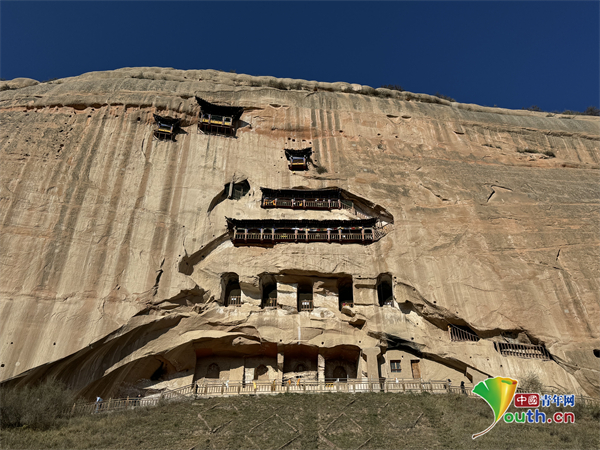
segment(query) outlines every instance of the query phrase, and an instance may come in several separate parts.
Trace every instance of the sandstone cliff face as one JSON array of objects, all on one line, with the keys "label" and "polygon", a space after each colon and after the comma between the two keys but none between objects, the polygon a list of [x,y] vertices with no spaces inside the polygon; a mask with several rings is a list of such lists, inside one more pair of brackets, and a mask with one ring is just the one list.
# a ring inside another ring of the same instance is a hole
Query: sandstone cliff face
[{"label": "sandstone cliff face", "polygon": [[[409,355],[423,361],[423,376],[473,380],[486,375],[520,377],[535,371],[545,384],[573,392],[600,396],[598,185],[600,126],[599,118],[566,116],[456,104],[424,95],[339,83],[322,83],[201,71],[140,68],[91,73],[43,84],[24,79],[7,83],[0,93],[1,198],[0,381],[15,377],[23,383],[55,373],[87,393],[114,394],[121,384],[152,378],[163,387],[205,377],[211,360],[218,362],[222,378],[252,378],[256,368],[265,365],[271,378],[296,373],[301,361],[308,374],[331,376],[334,361],[351,376],[391,376],[389,361]],[[374,215],[384,213],[393,224],[387,235],[370,245],[326,243],[278,244],[270,248],[232,245],[224,218],[352,218],[348,212],[269,210],[260,208],[261,188],[338,187],[352,195]],[[197,133],[199,107],[194,95],[215,103],[245,107],[236,139]],[[494,341],[544,345],[554,359],[541,361],[502,355],[494,349]],[[153,140],[153,113],[182,118],[183,131],[174,143]],[[289,171],[282,149],[312,146],[314,162],[327,170]],[[261,291],[266,275],[277,283],[279,309],[261,309]],[[226,278],[238,275],[243,306],[223,307]],[[310,282],[314,289],[314,311],[296,311],[297,284]],[[450,342],[448,324],[467,326],[483,339],[478,342]],[[355,308],[338,308],[338,280],[351,277]],[[383,273],[390,277],[394,296],[393,306],[379,306],[376,287]],[[248,181],[251,190],[241,198],[218,201],[226,183]]]}]

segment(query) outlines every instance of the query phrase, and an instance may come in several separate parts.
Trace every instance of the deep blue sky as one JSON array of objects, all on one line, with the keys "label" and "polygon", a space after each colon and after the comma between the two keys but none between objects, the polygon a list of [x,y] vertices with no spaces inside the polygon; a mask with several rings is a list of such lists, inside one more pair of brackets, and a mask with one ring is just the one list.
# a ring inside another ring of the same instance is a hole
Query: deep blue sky
[{"label": "deep blue sky", "polygon": [[78,75],[85,72],[139,66],[157,66],[184,69],[217,69],[241,73],[324,81],[343,81],[379,87],[383,84],[398,84],[411,92],[448,95],[461,102],[518,109],[536,104],[544,110],[584,110],[591,105],[600,106],[600,1],[502,2],[196,2],[137,1],[129,2],[60,2],[4,1],[0,3],[1,25],[0,78],[27,77],[42,80]]}]

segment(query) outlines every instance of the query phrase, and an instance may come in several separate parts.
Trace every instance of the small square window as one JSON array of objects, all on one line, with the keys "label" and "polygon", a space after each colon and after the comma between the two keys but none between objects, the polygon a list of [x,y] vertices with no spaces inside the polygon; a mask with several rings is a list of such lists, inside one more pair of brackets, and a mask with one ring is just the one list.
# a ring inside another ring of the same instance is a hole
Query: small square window
[{"label": "small square window", "polygon": [[391,372],[401,372],[401,361],[399,360],[392,360],[390,363]]}]

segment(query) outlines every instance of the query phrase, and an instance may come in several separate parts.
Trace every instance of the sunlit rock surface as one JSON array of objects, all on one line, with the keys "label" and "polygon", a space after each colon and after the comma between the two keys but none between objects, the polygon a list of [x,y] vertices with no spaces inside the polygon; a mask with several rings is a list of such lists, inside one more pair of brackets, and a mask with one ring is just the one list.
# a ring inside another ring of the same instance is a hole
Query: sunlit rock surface
[{"label": "sunlit rock surface", "polygon": [[[2,83],[0,95],[1,200],[0,379],[25,383],[54,373],[87,394],[115,395],[124,383],[169,388],[211,375],[211,360],[220,367],[220,379],[279,379],[298,374],[314,378],[335,376],[342,366],[349,377],[399,377],[390,371],[391,360],[402,361],[402,378],[416,376],[408,360],[421,360],[422,378],[474,381],[491,374],[518,378],[535,372],[544,384],[570,392],[600,396],[598,184],[600,120],[596,117],[558,115],[452,103],[430,96],[343,83],[325,83],[224,73],[153,68],[129,68],[40,83],[25,78]],[[228,236],[225,218],[353,219],[349,211],[304,211],[260,208],[261,189],[340,187],[371,208],[367,212],[394,216],[390,232],[374,244],[293,243],[264,247],[234,247]],[[196,95],[213,103],[245,107],[236,138],[199,134]],[[543,361],[500,355],[493,342],[545,345],[554,360]],[[174,143],[153,140],[153,113],[182,118],[183,131]],[[282,149],[312,147],[314,163],[307,172],[290,172]],[[224,307],[225,282],[234,273],[239,277],[243,306]],[[296,300],[298,284],[312,283],[315,310],[298,313]],[[279,309],[260,308],[262,287],[267,275],[276,283]],[[380,307],[376,287],[384,273],[393,281],[394,305]],[[467,326],[482,339],[477,342],[451,342],[447,324]],[[239,200],[219,199],[227,183],[247,180],[251,190]],[[338,305],[339,279],[352,277],[354,308]]]}]

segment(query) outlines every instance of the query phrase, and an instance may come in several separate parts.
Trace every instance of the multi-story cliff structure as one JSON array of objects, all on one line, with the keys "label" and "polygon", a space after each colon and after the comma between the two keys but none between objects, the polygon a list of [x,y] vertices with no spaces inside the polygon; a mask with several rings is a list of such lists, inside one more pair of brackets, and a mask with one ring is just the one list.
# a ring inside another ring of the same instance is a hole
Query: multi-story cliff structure
[{"label": "multi-story cliff structure", "polygon": [[475,382],[492,374],[519,378],[534,372],[546,385],[574,393],[600,396],[599,277],[599,118],[462,105],[429,96],[344,83],[324,83],[203,71],[140,68],[91,73],[45,83],[20,78],[0,85],[1,177],[0,379],[21,385],[52,375],[65,380],[86,395],[114,396],[125,383],[147,388],[175,387],[199,379],[284,381],[288,379],[417,378]]}]

